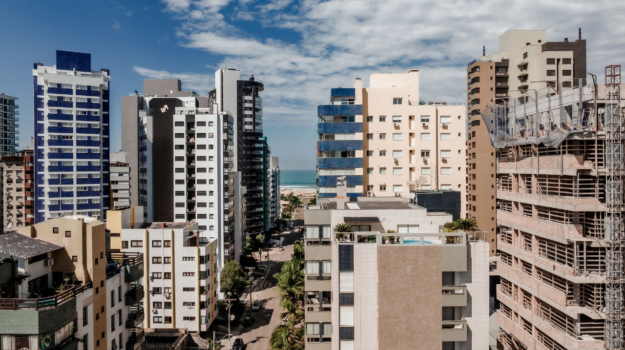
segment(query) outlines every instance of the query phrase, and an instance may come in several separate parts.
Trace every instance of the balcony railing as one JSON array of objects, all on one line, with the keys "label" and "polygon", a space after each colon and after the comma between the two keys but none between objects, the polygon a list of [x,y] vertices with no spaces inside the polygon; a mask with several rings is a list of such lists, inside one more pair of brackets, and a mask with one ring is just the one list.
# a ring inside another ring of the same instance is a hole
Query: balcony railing
[{"label": "balcony railing", "polygon": [[126,328],[130,329],[135,328],[136,328],[143,322],[144,318],[145,317],[143,308],[139,307],[133,307],[129,313],[126,322]]},{"label": "balcony railing", "polygon": [[143,343],[145,338],[145,334],[143,329],[136,329],[138,330],[133,330],[130,334],[130,335],[126,344],[127,349],[131,349],[135,350],[140,348],[142,343]]},{"label": "balcony railing", "polygon": [[19,310],[30,309],[39,310],[45,308],[57,307],[65,302],[73,299],[77,295],[83,292],[87,289],[91,288],[91,283],[81,286],[67,285],[65,290],[53,296],[41,298],[30,299],[8,298],[0,298],[0,310]]},{"label": "balcony railing", "polygon": [[145,293],[143,286],[139,285],[135,286],[127,291],[125,295],[125,304],[128,305],[132,305],[136,304],[141,301],[144,297]]}]

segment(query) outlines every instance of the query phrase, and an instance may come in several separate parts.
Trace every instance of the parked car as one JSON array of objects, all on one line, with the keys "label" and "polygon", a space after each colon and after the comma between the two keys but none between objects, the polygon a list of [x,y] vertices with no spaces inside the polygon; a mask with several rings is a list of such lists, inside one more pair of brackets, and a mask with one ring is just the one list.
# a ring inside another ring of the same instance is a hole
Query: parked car
[{"label": "parked car", "polygon": [[237,338],[236,340],[235,338],[232,348],[232,350],[242,350],[244,344],[242,339],[241,338]]},{"label": "parked car", "polygon": [[260,304],[258,302],[254,302],[252,305],[252,311],[259,311],[260,307]]},{"label": "parked car", "polygon": [[252,315],[247,315],[244,320],[244,326],[251,326],[254,322],[254,317],[250,316]]}]

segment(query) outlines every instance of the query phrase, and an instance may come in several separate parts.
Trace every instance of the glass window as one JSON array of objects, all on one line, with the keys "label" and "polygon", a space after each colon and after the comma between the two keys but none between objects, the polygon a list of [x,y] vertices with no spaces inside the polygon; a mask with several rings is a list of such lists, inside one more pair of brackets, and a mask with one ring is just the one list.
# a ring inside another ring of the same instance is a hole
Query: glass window
[{"label": "glass window", "polygon": [[451,151],[452,150],[442,150],[441,153],[441,157],[446,158],[450,158],[452,154]]},{"label": "glass window", "polygon": [[398,229],[397,232],[401,234],[414,234],[419,233],[419,226],[417,225],[398,225],[397,228]]},{"label": "glass window", "polygon": [[400,116],[394,116],[392,117],[393,119],[393,123],[401,123],[402,119],[402,117]]},{"label": "glass window", "polygon": [[318,274],[319,272],[319,262],[317,261],[306,261],[306,274]]},{"label": "glass window", "polygon": [[402,103],[402,98],[393,98],[393,104],[396,105],[401,105]]},{"label": "glass window", "polygon": [[449,133],[441,133],[440,139],[443,140],[451,140],[451,134]]},{"label": "glass window", "polygon": [[429,133],[421,133],[421,140],[430,140],[431,138],[431,134]]},{"label": "glass window", "polygon": [[451,167],[442,167],[441,170],[441,174],[449,174],[453,173],[451,171]]},{"label": "glass window", "polygon": [[394,141],[403,140],[403,134],[399,133],[394,133],[393,135],[393,139]]},{"label": "glass window", "polygon": [[401,185],[394,185],[393,188],[393,192],[395,193],[399,193],[403,192],[403,186]]},{"label": "glass window", "polygon": [[451,123],[451,117],[449,116],[441,116],[440,119],[441,123],[445,124],[447,123]]},{"label": "glass window", "polygon": [[402,151],[400,150],[398,151],[393,151],[393,156],[394,158],[398,158],[402,157]]},{"label": "glass window", "polygon": [[393,168],[393,174],[395,175],[399,175],[403,174],[403,170],[400,166],[399,168]]},{"label": "glass window", "polygon": [[431,175],[431,168],[421,168],[421,175]]}]

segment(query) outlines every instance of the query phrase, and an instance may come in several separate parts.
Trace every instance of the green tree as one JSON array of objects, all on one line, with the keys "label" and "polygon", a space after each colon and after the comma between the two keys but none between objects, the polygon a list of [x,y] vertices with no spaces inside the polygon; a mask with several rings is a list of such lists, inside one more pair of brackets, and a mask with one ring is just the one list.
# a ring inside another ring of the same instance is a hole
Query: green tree
[{"label": "green tree", "polygon": [[276,328],[272,335],[270,339],[270,344],[271,350],[303,350],[304,346],[303,341],[304,331],[303,329],[295,330],[291,324],[286,326],[280,326]]},{"label": "green tree", "polygon": [[468,231],[474,231],[478,229],[478,227],[477,223],[474,219],[468,218],[461,218],[454,221],[455,226],[457,230]]},{"label": "green tree", "polygon": [[300,205],[304,204],[298,196],[293,196],[290,201],[291,204],[294,208],[298,208]]},{"label": "green tree", "polygon": [[304,241],[302,240],[296,240],[294,244],[293,252],[292,257],[292,261],[297,261],[299,265],[303,265],[299,268],[303,268],[304,257],[305,255]]},{"label": "green tree", "polygon": [[304,271],[291,261],[288,261],[283,264],[281,271],[275,274],[274,277],[277,281],[277,285],[281,303],[287,300],[295,303],[299,300],[304,289]]},{"label": "green tree", "polygon": [[316,197],[311,199],[310,199],[308,203],[309,206],[312,206],[317,205],[317,199]]},{"label": "green tree", "polygon": [[236,260],[228,260],[226,263],[222,271],[220,280],[222,293],[224,291],[226,299],[239,299],[243,292],[249,285],[249,280],[241,265]]}]

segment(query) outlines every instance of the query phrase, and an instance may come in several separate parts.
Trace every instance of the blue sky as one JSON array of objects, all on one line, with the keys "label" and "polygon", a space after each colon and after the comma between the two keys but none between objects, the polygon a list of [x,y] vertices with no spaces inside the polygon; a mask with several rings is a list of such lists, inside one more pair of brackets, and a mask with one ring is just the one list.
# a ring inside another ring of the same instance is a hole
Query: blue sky
[{"label": "blue sky", "polygon": [[625,1],[602,0],[600,5],[591,2],[574,0],[527,0],[514,2],[499,0],[328,0],[268,0],[132,0],[68,0],[46,1],[3,1],[0,44],[0,92],[20,98],[20,145],[26,147],[33,133],[32,116],[32,64],[38,61],[48,65],[54,64],[55,50],[60,49],[92,53],[92,69],[107,68],[111,70],[111,147],[114,151],[120,148],[120,97],[142,88],[143,78],[180,78],[184,87],[205,94],[214,86],[214,69],[225,66],[240,69],[244,78],[252,74],[265,84],[264,109],[265,130],[274,154],[280,157],[282,169],[315,169],[316,105],[328,101],[330,87],[351,86],[355,77],[362,77],[365,87],[372,72],[403,72],[410,68],[421,69],[421,94],[425,99],[465,102],[466,63],[481,54],[482,45],[486,45],[487,52],[498,51],[498,36],[509,29],[547,29],[548,40],[561,41],[564,37],[577,38],[577,27],[582,27],[588,43],[588,71],[602,76],[604,65],[622,63],[625,52],[623,17]]}]

